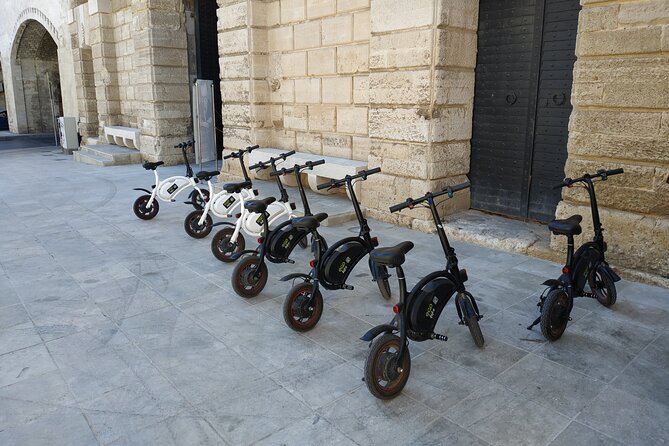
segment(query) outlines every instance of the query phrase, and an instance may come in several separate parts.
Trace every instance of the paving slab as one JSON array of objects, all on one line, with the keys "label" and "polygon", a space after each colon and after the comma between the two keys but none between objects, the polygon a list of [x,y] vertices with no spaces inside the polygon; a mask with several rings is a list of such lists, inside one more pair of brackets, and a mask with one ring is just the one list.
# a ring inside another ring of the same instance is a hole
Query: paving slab
[{"label": "paving slab", "polygon": [[[373,325],[391,320],[398,290],[392,270],[392,300],[383,300],[364,260],[349,277],[354,290],[324,291],[325,309],[316,329],[300,334],[287,329],[280,310],[291,284],[278,280],[283,274],[309,271],[310,250],[294,252],[295,265],[269,265],[269,283],[259,296],[248,301],[233,294],[230,277],[234,265],[221,263],[210,254],[210,237],[195,241],[184,232],[183,219],[193,208],[180,202],[162,204],[154,221],[139,221],[131,211],[137,188],[150,185],[152,178],[141,166],[97,167],[74,162],[54,147],[9,148],[0,140],[0,162],[6,170],[26,179],[39,170],[39,181],[16,184],[0,177],[0,364],[0,444],[227,445],[329,444],[350,445],[470,445],[661,444],[669,438],[668,289],[623,280],[617,284],[619,302],[608,310],[589,298],[577,300],[565,336],[554,344],[543,341],[538,327],[531,331],[524,329],[539,314],[536,306],[544,280],[558,276],[561,264],[457,240],[452,241],[462,265],[470,273],[467,287],[480,302],[485,347],[477,350],[466,327],[459,325],[453,303],[447,304],[436,329],[450,338],[448,342],[411,342],[412,372],[404,392],[392,401],[379,401],[369,394],[362,379],[368,344],[358,338]],[[408,286],[445,263],[435,236],[371,220],[370,225],[383,246],[411,239],[417,246],[407,255],[406,270]],[[350,212],[346,196],[324,196],[307,191],[313,211]],[[479,238],[474,228],[489,228],[483,234],[512,233],[512,227],[477,213],[462,230]],[[354,221],[321,228],[329,243],[359,231]],[[507,248],[531,253],[543,244],[540,227],[535,238],[511,238]],[[160,167],[161,177],[184,173],[184,166]],[[262,195],[276,193],[270,181],[258,183]],[[445,225],[457,233],[461,224],[449,219]],[[44,190],[43,184],[58,184],[58,188]],[[296,188],[289,188],[290,197],[297,198]]]}]

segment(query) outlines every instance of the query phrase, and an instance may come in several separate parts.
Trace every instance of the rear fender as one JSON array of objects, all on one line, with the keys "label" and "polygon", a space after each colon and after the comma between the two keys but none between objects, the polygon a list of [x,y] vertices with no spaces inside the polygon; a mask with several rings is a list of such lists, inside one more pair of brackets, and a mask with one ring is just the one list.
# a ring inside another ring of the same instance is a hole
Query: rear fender
[{"label": "rear fender", "polygon": [[383,324],[372,328],[369,330],[360,338],[362,341],[369,342],[376,338],[378,336],[383,333],[391,333],[398,329],[392,325],[388,324]]},{"label": "rear fender", "polygon": [[257,254],[257,251],[255,250],[245,250],[238,252],[230,256],[230,259],[234,261],[238,260],[238,259],[244,255],[249,254]]},{"label": "rear fender", "polygon": [[152,194],[152,192],[144,188],[133,188],[133,190],[147,192],[145,193]]},{"label": "rear fender", "polygon": [[543,282],[543,286],[544,285],[551,288],[556,288],[564,286],[563,282],[558,279],[550,279]]},{"label": "rear fender", "polygon": [[220,221],[222,222],[217,222],[212,225],[212,227],[220,226],[223,225],[232,226],[234,227],[235,225],[236,224],[228,221]]},{"label": "rear fender", "polygon": [[293,273],[280,278],[280,281],[288,281],[296,279],[303,279],[305,282],[309,282],[313,279],[308,274],[300,273]]},{"label": "rear fender", "polygon": [[617,282],[621,280],[620,276],[612,269],[608,263],[604,263],[600,266],[602,266],[603,270],[609,277],[613,282]]}]

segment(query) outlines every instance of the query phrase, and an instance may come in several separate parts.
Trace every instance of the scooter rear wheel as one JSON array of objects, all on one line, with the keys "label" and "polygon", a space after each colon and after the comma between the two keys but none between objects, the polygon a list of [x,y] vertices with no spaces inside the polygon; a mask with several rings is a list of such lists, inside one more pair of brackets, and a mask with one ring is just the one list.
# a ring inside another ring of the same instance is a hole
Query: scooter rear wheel
[{"label": "scooter rear wheel", "polygon": [[211,249],[214,256],[219,260],[226,263],[230,263],[234,261],[231,257],[239,252],[243,251],[245,248],[245,240],[241,232],[238,235],[236,243],[232,243],[231,240],[234,229],[230,227],[227,227],[217,232],[212,240]]},{"label": "scooter rear wheel", "polygon": [[588,278],[589,285],[592,291],[599,302],[601,304],[606,307],[614,305],[617,299],[617,293],[614,282],[606,272],[601,265],[592,270]]},{"label": "scooter rear wheel", "polygon": [[569,319],[570,306],[569,298],[566,292],[562,289],[558,289],[550,290],[543,303],[541,309],[541,315],[540,324],[542,333],[545,338],[550,341],[556,341],[561,337],[565,330]]},{"label": "scooter rear wheel", "polygon": [[194,190],[191,195],[191,199],[192,205],[196,210],[200,210],[204,208],[206,204],[210,197],[210,192],[206,189],[201,189],[202,197],[197,190]]},{"label": "scooter rear wheel", "polygon": [[232,286],[235,292],[240,296],[246,298],[251,298],[257,296],[265,287],[268,277],[267,265],[263,262],[259,270],[260,259],[257,255],[253,255],[243,258],[235,267],[232,274]]},{"label": "scooter rear wheel", "polygon": [[373,341],[365,363],[364,376],[368,390],[376,397],[380,399],[391,399],[401,392],[408,380],[410,374],[411,364],[411,360],[408,346],[403,357],[402,363],[398,370],[397,358],[401,345],[401,339],[394,334],[386,333]]},{"label": "scooter rear wheel", "polygon": [[157,200],[154,200],[150,208],[146,208],[151,196],[147,194],[141,196],[136,199],[133,205],[133,210],[136,216],[141,219],[145,220],[149,220],[154,218],[158,214],[159,210],[159,204]]},{"label": "scooter rear wheel", "polygon": [[211,232],[213,225],[213,221],[210,215],[207,214],[204,224],[200,225],[198,220],[201,218],[203,211],[201,210],[195,210],[188,214],[184,221],[184,228],[187,234],[192,237],[198,239],[205,238]]},{"label": "scooter rear wheel", "polygon": [[288,294],[284,302],[283,309],[283,316],[286,323],[290,328],[296,331],[302,332],[310,330],[315,327],[322,315],[323,307],[323,300],[319,289],[316,292],[312,302],[310,302],[313,289],[313,285],[309,282],[303,282],[294,286]]}]

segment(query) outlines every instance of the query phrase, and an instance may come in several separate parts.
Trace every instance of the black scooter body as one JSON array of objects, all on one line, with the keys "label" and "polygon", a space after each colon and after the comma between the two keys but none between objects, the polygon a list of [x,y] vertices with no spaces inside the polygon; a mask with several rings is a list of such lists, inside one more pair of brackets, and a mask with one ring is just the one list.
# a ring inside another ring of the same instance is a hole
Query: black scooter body
[{"label": "black scooter body", "polygon": [[326,289],[339,289],[347,280],[350,274],[354,268],[359,262],[371,249],[366,246],[360,238],[356,237],[350,237],[341,240],[332,245],[323,255],[324,263],[323,267],[319,269],[319,280]]},{"label": "black scooter body", "polygon": [[303,239],[309,235],[309,231],[307,230],[296,228],[292,226],[290,220],[283,222],[273,230],[270,233],[266,255],[269,260],[274,263],[281,263],[288,259],[293,250]]},{"label": "black scooter body", "polygon": [[456,286],[450,276],[447,272],[434,272],[427,276],[417,283],[409,294],[410,298],[406,303],[406,308],[410,309],[407,315],[408,328],[407,333],[410,339],[417,341],[421,341],[429,339],[431,334],[434,333],[434,329],[445,306],[456,292]]}]

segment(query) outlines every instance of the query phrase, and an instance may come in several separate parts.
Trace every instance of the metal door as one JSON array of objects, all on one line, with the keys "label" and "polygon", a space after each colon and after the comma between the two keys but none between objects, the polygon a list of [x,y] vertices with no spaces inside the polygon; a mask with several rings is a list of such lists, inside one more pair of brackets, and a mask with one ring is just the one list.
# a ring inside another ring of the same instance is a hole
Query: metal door
[{"label": "metal door", "polygon": [[561,194],[551,188],[562,178],[566,158],[567,126],[571,108],[570,99],[577,24],[580,7],[579,0],[481,0],[479,25],[471,161],[472,207],[503,214],[545,221],[552,218]]}]

